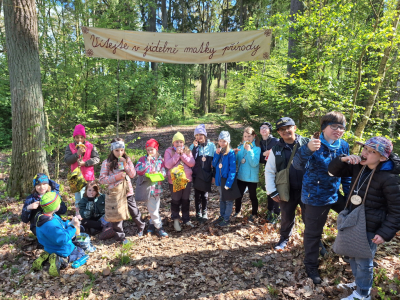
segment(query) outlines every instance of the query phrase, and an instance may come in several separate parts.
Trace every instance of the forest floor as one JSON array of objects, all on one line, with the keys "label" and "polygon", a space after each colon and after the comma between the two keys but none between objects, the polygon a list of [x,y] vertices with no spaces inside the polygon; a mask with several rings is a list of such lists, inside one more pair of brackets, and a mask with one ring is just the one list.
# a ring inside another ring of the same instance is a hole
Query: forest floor
[{"label": "forest floor", "polygon": [[[250,224],[247,219],[251,206],[247,193],[244,197],[244,205],[241,215],[234,220],[229,227],[221,229],[211,223],[219,216],[219,196],[215,187],[209,197],[209,221],[203,225],[193,220],[195,228],[183,228],[182,232],[175,232],[170,219],[170,193],[165,182],[160,211],[164,226],[170,237],[165,239],[147,235],[139,239],[136,235],[136,228],[133,222],[125,221],[124,228],[131,243],[123,247],[113,240],[102,241],[93,235],[92,241],[97,250],[91,254],[88,263],[77,269],[69,267],[61,272],[61,278],[49,277],[48,266],[38,272],[29,271],[32,263],[43,250],[36,250],[36,238],[30,233],[29,224],[21,223],[20,217],[23,201],[7,197],[6,193],[0,192],[0,299],[207,299],[339,299],[350,294],[350,290],[337,288],[336,284],[352,282],[354,278],[349,265],[331,251],[331,247],[335,234],[335,215],[330,213],[323,239],[329,253],[320,259],[320,273],[324,283],[315,286],[306,276],[302,261],[304,256],[302,237],[304,228],[299,211],[292,237],[286,251],[276,252],[273,247],[279,238],[279,224],[273,225],[265,222],[265,203],[260,204],[260,217]],[[375,299],[400,299],[400,232],[394,240],[379,247],[377,253],[373,294]],[[162,154],[169,145],[174,133],[178,130],[185,134],[187,146],[193,139],[194,126],[170,127],[156,129],[148,128],[126,136],[127,142],[141,135],[130,147],[143,149],[146,140],[151,137],[159,139]],[[69,208],[68,215],[73,216],[73,195],[68,195],[68,187],[64,187],[62,195]],[[207,125],[208,138],[213,142],[217,140],[219,129],[213,125]],[[144,204],[140,203],[143,220],[149,221],[149,215]],[[191,218],[195,216],[194,204],[191,200]],[[1,155],[1,161],[7,161],[7,155]],[[60,181],[65,184],[65,173]],[[0,191],[5,187],[0,180]]]}]

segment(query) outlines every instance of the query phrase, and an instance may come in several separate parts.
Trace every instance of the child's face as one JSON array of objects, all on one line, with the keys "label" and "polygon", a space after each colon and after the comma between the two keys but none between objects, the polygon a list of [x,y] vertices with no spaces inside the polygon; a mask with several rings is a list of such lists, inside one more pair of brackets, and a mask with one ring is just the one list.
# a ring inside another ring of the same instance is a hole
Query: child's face
[{"label": "child's face", "polygon": [[289,126],[283,126],[278,129],[278,132],[279,134],[285,142],[288,141],[295,140],[296,136],[295,134],[297,127],[292,125],[287,125]]},{"label": "child's face", "polygon": [[228,142],[222,139],[221,140],[220,138],[218,142],[220,147],[222,148],[226,148],[228,146]]},{"label": "child's face", "polygon": [[264,137],[268,137],[270,133],[269,127],[267,125],[263,125],[260,129],[260,134]]},{"label": "child's face", "polygon": [[156,156],[157,150],[155,148],[151,147],[147,147],[146,150],[148,155],[154,157]]},{"label": "child's face", "polygon": [[118,158],[119,157],[123,157],[121,156],[125,153],[125,149],[123,148],[116,148],[118,149],[114,149],[113,152],[114,156]]},{"label": "child's face", "polygon": [[97,195],[97,193],[95,189],[93,189],[95,188],[91,186],[87,189],[86,193],[89,198],[95,198]]},{"label": "child's face", "polygon": [[377,166],[379,163],[387,160],[387,158],[383,156],[372,148],[367,146],[364,146],[361,155],[362,159],[360,163],[362,165],[372,166],[373,168]]},{"label": "child's face", "polygon": [[35,186],[35,190],[37,191],[39,195],[43,195],[48,191],[49,185],[48,183],[43,183],[39,184]]},{"label": "child's face", "polygon": [[76,135],[74,138],[74,139],[77,144],[82,143],[82,144],[85,143],[85,137],[81,135]]},{"label": "child's face", "polygon": [[195,137],[199,144],[200,143],[205,143],[206,138],[205,135],[201,134],[196,134]]},{"label": "child's face", "polygon": [[253,141],[255,137],[255,136],[250,134],[246,132],[244,132],[243,135],[243,141],[246,142],[251,142],[249,143],[253,142]]},{"label": "child's face", "polygon": [[324,136],[325,139],[329,141],[331,141],[329,140],[335,141],[341,138],[343,135],[345,131],[345,127],[341,125],[335,124],[331,125],[329,125],[323,130]]},{"label": "child's face", "polygon": [[180,147],[181,149],[184,145],[184,142],[179,140],[178,141],[174,141],[173,144],[174,147],[176,148]]}]

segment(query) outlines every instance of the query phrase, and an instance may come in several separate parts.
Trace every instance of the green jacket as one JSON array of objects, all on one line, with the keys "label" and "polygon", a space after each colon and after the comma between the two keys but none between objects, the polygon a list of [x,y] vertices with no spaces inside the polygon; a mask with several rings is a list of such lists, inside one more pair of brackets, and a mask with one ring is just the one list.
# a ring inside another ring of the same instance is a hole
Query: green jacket
[{"label": "green jacket", "polygon": [[102,194],[98,197],[93,201],[90,201],[85,197],[82,198],[79,203],[79,208],[80,214],[84,219],[99,218],[105,214],[105,196],[106,195]]}]

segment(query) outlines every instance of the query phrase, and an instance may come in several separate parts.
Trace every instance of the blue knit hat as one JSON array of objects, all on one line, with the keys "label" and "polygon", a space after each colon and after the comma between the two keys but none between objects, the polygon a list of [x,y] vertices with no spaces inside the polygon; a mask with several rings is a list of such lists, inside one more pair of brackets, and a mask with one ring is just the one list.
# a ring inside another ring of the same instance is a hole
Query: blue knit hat
[{"label": "blue knit hat", "polygon": [[49,184],[49,179],[47,175],[43,173],[39,173],[36,175],[35,176],[33,180],[33,184],[34,188],[35,186],[40,184],[45,183]]},{"label": "blue knit hat", "polygon": [[229,143],[231,142],[230,135],[228,131],[221,131],[221,133],[219,135],[218,139],[220,139],[224,140]]}]

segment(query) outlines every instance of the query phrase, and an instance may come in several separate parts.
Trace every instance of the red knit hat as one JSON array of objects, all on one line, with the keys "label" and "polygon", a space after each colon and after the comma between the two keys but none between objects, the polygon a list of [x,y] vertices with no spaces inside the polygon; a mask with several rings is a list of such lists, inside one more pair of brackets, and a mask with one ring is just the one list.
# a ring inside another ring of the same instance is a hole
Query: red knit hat
[{"label": "red knit hat", "polygon": [[151,147],[155,148],[158,152],[159,147],[159,143],[154,139],[151,139],[147,141],[145,146],[146,148]]},{"label": "red knit hat", "polygon": [[73,137],[75,137],[77,135],[81,135],[85,138],[86,138],[85,127],[81,124],[77,124],[79,125],[76,125],[73,133]]}]

